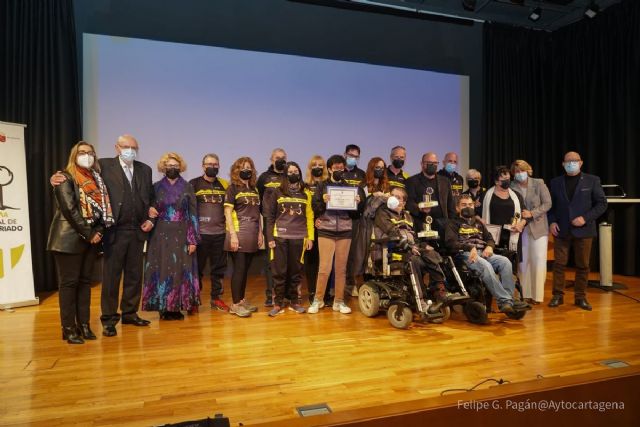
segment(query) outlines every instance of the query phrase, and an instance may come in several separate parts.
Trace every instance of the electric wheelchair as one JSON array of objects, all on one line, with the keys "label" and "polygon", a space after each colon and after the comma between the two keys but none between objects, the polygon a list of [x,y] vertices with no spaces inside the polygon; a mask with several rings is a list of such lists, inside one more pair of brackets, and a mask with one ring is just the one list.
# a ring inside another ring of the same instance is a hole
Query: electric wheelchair
[{"label": "electric wheelchair", "polygon": [[425,297],[424,304],[420,298],[420,288],[422,280],[414,270],[410,261],[412,256],[411,246],[406,239],[396,238],[370,239],[373,247],[369,256],[365,274],[365,282],[358,288],[358,302],[361,313],[368,317],[374,317],[382,311],[386,311],[388,320],[392,326],[402,329],[408,328],[414,319],[414,312],[420,320],[435,323],[442,323],[449,315],[449,308],[441,304],[434,304]]}]

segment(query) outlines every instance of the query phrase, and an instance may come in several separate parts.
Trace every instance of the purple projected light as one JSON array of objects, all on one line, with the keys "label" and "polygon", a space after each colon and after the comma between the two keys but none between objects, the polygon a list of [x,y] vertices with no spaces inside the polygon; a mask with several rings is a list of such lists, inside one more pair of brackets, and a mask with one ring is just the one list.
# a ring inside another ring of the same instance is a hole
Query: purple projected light
[{"label": "purple projected light", "polygon": [[221,176],[227,177],[231,163],[238,157],[248,155],[254,159],[259,172],[265,171],[272,148],[281,147],[304,168],[312,155],[342,154],[346,144],[358,144],[362,150],[359,166],[364,169],[369,158],[379,156],[388,161],[391,146],[402,145],[408,149],[405,171],[412,173],[418,172],[420,156],[427,151],[435,151],[441,159],[447,150],[462,153],[461,170],[466,167],[468,123],[466,102],[467,96],[467,77],[419,70],[260,52],[84,34],[84,73],[83,108],[85,139],[98,145],[99,156],[115,156],[114,145],[118,135],[128,133],[138,138],[141,148],[138,159],[154,167],[164,151],[175,151],[184,156],[189,166],[185,178],[201,175],[201,157],[208,152],[218,153],[221,161]]}]

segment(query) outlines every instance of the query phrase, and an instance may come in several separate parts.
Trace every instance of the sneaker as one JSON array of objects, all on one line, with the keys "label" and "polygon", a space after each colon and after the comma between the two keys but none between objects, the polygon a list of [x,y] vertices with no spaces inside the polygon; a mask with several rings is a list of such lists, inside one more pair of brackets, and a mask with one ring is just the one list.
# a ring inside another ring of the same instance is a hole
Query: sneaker
[{"label": "sneaker", "polygon": [[513,313],[514,311],[514,310],[513,306],[509,303],[504,303],[506,304],[501,305],[499,309],[501,313]]},{"label": "sneaker", "polygon": [[357,297],[358,295],[358,288],[359,287],[355,286],[352,288],[351,295],[353,297]]},{"label": "sneaker", "polygon": [[531,308],[531,306],[527,303],[525,301],[515,300],[513,304],[513,308],[517,310],[526,310]]},{"label": "sneaker", "polygon": [[269,297],[267,298],[266,299],[264,305],[266,307],[272,307],[274,306],[273,299]]},{"label": "sneaker", "polygon": [[252,312],[248,310],[240,303],[237,304],[232,304],[230,308],[230,313],[235,314],[240,317],[250,317]]},{"label": "sneaker", "polygon": [[351,313],[351,309],[343,302],[342,301],[338,302],[334,302],[333,307],[333,311],[338,311],[343,314],[347,314]]},{"label": "sneaker", "polygon": [[229,308],[222,299],[213,299],[210,304],[212,309],[219,311],[228,312],[229,312]]},{"label": "sneaker", "polygon": [[326,304],[322,301],[314,300],[310,307],[308,308],[307,312],[311,314],[313,314],[318,313],[319,309],[324,307],[325,305]]},{"label": "sneaker", "polygon": [[306,310],[302,305],[298,304],[292,304],[288,306],[288,309],[295,312],[299,314],[301,314],[305,313]]},{"label": "sneaker", "polygon": [[257,312],[258,310],[258,308],[254,305],[253,305],[245,299],[244,299],[238,304],[240,304],[246,309],[251,312]]},{"label": "sneaker", "polygon": [[284,313],[284,308],[282,308],[278,305],[274,305],[272,309],[268,312],[268,314],[270,317],[274,317],[280,314]]}]

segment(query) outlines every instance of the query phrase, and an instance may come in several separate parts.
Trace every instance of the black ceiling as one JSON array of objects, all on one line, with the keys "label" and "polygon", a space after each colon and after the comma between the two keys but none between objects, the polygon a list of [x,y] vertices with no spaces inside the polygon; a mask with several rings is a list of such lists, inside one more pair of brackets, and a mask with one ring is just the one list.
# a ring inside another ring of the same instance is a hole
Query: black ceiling
[{"label": "black ceiling", "polygon": [[[292,0],[304,3],[311,3],[348,9],[368,10],[374,12],[389,13],[407,16],[412,14],[422,18],[465,20],[474,20],[507,24],[541,30],[552,31],[583,19],[589,19],[585,14],[588,8],[595,4],[597,10],[601,11],[622,0]],[[540,10],[539,20],[535,21],[529,19],[532,12]]]}]

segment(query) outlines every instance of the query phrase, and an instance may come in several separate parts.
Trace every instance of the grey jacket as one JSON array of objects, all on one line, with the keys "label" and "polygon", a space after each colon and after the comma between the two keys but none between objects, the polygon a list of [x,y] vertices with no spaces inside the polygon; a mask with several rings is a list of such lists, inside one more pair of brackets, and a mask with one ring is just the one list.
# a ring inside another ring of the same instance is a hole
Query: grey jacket
[{"label": "grey jacket", "polygon": [[547,216],[547,211],[551,210],[552,204],[551,197],[548,188],[542,179],[529,177],[527,186],[526,197],[523,193],[518,181],[512,181],[511,185],[511,189],[518,192],[523,196],[525,203],[524,208],[532,212],[533,220],[528,222],[527,227],[533,238],[537,239],[543,236],[548,235],[549,231]]}]

